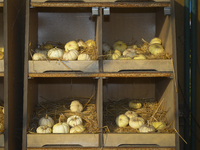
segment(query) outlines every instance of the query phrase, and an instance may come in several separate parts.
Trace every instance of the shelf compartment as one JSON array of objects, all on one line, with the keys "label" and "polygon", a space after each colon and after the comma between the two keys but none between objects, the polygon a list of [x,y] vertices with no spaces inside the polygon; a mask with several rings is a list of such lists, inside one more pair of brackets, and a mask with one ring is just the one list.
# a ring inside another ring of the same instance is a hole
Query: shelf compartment
[{"label": "shelf compartment", "polygon": [[[93,98],[90,102],[90,104],[95,104],[96,108],[97,118],[97,124],[99,124],[98,115],[99,111],[98,106],[99,101],[96,93],[97,89],[97,80],[92,78],[36,78],[32,79],[28,79],[28,97],[27,112],[28,110],[27,117],[27,124],[28,130],[34,126],[34,122],[31,122],[37,104],[46,101],[55,102],[59,101],[59,104],[64,98],[68,99],[69,98],[74,100],[78,100],[82,103],[83,107],[94,94]],[[38,148],[41,147],[99,147],[99,133],[91,133],[87,129],[87,133],[73,134],[72,133],[66,134],[57,134],[53,133],[49,134],[27,133],[27,147],[31,148],[32,147]],[[67,111],[69,108],[70,101],[64,101],[64,105]],[[57,114],[55,120],[55,115],[51,116],[54,120],[56,124],[58,118]],[[85,121],[82,117],[83,125],[85,124]],[[41,118],[43,111],[39,115]],[[87,105],[83,111],[86,111]],[[65,114],[65,110],[61,113]],[[35,132],[36,127],[33,131]],[[85,97],[81,99],[81,97]],[[35,123],[37,124],[37,120]],[[44,102],[43,105],[44,107]],[[57,110],[60,111],[62,110]]]},{"label": "shelf compartment", "polygon": [[[139,133],[135,131],[129,132],[131,128],[126,129],[126,131],[123,130],[119,131],[117,126],[115,120],[118,115],[123,114],[128,110],[134,110],[129,107],[129,101],[138,100],[139,102],[147,104],[146,102],[158,103],[163,101],[164,105],[162,107],[164,111],[167,111],[166,115],[167,121],[167,125],[171,124],[170,131],[174,129],[176,124],[175,119],[175,114],[179,112],[175,112],[174,85],[174,81],[169,78],[113,78],[109,78],[104,80],[103,89],[103,113],[104,111],[103,120],[103,126],[108,126],[110,132],[103,133],[103,145],[106,147],[174,147],[174,149],[176,145],[175,132],[172,131],[163,133],[156,132],[154,133]],[[111,115],[112,113],[112,118],[108,121],[110,116],[107,112],[108,110]],[[140,112],[139,115],[143,116]]]},{"label": "shelf compartment", "polygon": [[[4,77],[0,77],[0,106],[2,106],[3,105],[4,107]],[[0,147],[4,147],[4,133],[1,133],[0,136]],[[5,123],[4,123],[3,128],[5,129]],[[1,119],[1,122],[0,123],[2,123],[2,117]],[[4,108],[4,113],[5,111],[5,106]],[[3,122],[4,122],[5,122],[5,118],[4,117],[4,121]],[[3,113],[1,112],[0,112],[1,114]],[[5,117],[5,113],[4,116]]]},{"label": "shelf compartment", "polygon": [[[92,8],[88,7],[74,8],[71,7],[67,8],[30,8],[30,14],[29,21],[27,21],[27,25],[29,25],[29,41],[28,46],[30,43],[29,51],[35,50],[40,45],[49,41],[65,44],[70,41],[75,41],[79,39],[86,41],[90,39],[96,39],[97,49],[98,51],[98,27],[97,23],[98,17],[92,15]],[[31,73],[35,72],[40,73],[47,71],[55,72],[60,71],[70,71],[93,72],[99,72],[99,64],[98,60],[82,61],[74,60],[76,61],[60,61],[56,60],[42,61],[33,61],[30,54],[29,56],[29,72]],[[80,27],[81,24],[81,29]]]},{"label": "shelf compartment", "polygon": [[[128,45],[136,44],[139,47],[143,45],[142,39],[149,42],[155,37],[159,37],[162,41],[162,45],[167,53],[172,56],[175,51],[173,48],[173,42],[171,37],[172,35],[172,23],[170,15],[164,15],[164,8],[123,8],[110,8],[110,16],[103,16],[102,31],[102,41],[108,43],[112,47],[115,41],[121,40]],[[150,58],[152,59],[140,60],[103,60],[103,72],[118,72],[122,70],[132,70],[139,69],[144,70],[167,71],[173,71],[171,59],[160,59],[158,58],[154,59]],[[128,44],[131,42],[133,44]]]}]

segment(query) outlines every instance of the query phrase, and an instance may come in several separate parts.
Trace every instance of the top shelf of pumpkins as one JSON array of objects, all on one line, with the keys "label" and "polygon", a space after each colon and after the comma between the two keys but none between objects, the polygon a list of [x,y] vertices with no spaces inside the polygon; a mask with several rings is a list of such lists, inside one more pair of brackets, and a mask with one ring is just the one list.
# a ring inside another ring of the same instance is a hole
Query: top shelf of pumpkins
[{"label": "top shelf of pumpkins", "polygon": [[74,41],[70,41],[65,44],[60,44],[60,43],[55,46],[52,46],[55,44],[51,44],[55,42],[47,42],[47,43],[42,45],[34,50],[34,54],[33,55],[31,54],[33,60],[62,60],[66,61],[77,60],[94,60],[98,59],[97,49],[96,42],[93,40],[90,39],[85,42],[82,40]]},{"label": "top shelf of pumpkins", "polygon": [[140,47],[139,47],[136,45],[135,44],[127,46],[128,45],[124,42],[120,40],[116,41],[113,45],[111,48],[107,43],[103,43],[103,47],[104,59],[111,60],[124,60],[143,59],[170,59],[171,57],[171,55],[170,55],[166,52],[161,44],[162,44],[162,42],[160,38],[155,37],[149,43],[143,39],[142,38],[142,42],[145,43]]}]

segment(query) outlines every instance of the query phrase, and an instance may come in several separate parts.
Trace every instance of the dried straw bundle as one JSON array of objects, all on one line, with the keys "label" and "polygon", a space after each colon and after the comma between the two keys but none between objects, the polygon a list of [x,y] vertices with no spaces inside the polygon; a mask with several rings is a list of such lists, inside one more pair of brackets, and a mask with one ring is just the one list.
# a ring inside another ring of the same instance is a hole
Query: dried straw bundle
[{"label": "dried straw bundle", "polygon": [[[54,122],[57,123],[60,116],[61,116],[61,120],[62,122],[66,122],[68,117],[73,116],[71,115],[76,115],[80,116],[83,120],[83,126],[87,129],[83,132],[86,133],[97,133],[98,131],[97,115],[96,111],[95,100],[91,98],[83,98],[78,97],[80,98],[65,98],[61,100],[57,101],[48,101],[40,103],[37,104],[28,126],[28,133],[36,133],[36,130],[38,126],[38,122],[40,118],[44,117],[46,114],[54,119]],[[70,111],[70,104],[72,100],[77,100],[81,103],[82,103],[84,107],[83,111],[79,113]]]},{"label": "dried straw bundle", "polygon": [[90,56],[91,60],[97,60],[98,58],[98,51],[96,46],[89,47],[87,46],[86,48],[82,48],[79,50],[80,54],[88,54]]}]

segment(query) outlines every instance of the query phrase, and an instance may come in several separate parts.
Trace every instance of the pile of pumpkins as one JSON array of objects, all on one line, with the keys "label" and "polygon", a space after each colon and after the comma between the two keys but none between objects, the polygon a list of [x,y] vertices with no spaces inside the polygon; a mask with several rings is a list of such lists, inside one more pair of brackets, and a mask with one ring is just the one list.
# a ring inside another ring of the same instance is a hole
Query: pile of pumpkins
[{"label": "pile of pumpkins", "polygon": [[[49,116],[46,113],[46,116],[41,118],[39,121],[39,126],[36,130],[37,133],[82,133],[85,129],[85,127],[81,124],[83,123],[81,117],[76,115],[70,116],[67,120],[66,122],[61,122],[61,116],[59,119],[59,123],[55,124],[54,125],[54,120]],[[81,112],[83,110],[83,106],[82,105],[79,101],[75,100],[71,102],[70,107],[71,112]]]},{"label": "pile of pumpkins", "polygon": [[46,60],[48,59],[59,60],[59,59],[68,61],[75,60],[91,60],[91,59],[90,55],[85,53],[79,54],[79,49],[84,48],[91,48],[96,47],[96,43],[95,41],[90,39],[91,40],[89,40],[85,42],[83,40],[75,41],[70,41],[65,44],[64,49],[64,50],[60,48],[56,47],[53,47],[53,45],[49,43],[45,44],[45,45],[40,47],[40,48],[35,49],[35,52],[33,56],[32,57],[33,60]]},{"label": "pile of pumpkins", "polygon": [[[164,122],[160,121],[151,122],[147,124],[145,124],[145,120],[141,117],[139,117],[137,113],[133,111],[128,111],[124,114],[122,114],[116,117],[116,123],[118,127],[125,127],[129,125],[130,127],[135,129],[139,129],[139,132],[146,133],[151,132],[155,132],[157,130],[161,130],[165,128],[166,126],[166,124]],[[142,107],[142,105],[141,103],[137,103],[129,101],[129,107],[131,108],[138,109]]]},{"label": "pile of pumpkins", "polygon": [[4,47],[0,47],[0,60],[4,58]]},{"label": "pile of pumpkins", "polygon": [[156,37],[155,37],[149,43],[145,41],[145,43],[140,47],[142,48],[138,48],[137,45],[126,46],[128,45],[124,42],[120,40],[116,41],[113,45],[111,50],[111,48],[107,43],[103,43],[103,44],[102,48],[105,55],[108,60],[123,60],[140,59],[146,59],[146,56],[142,54],[137,54],[138,49],[139,50],[146,51],[148,50],[152,55],[158,55],[164,52],[164,49],[161,44],[162,42],[160,38]]}]

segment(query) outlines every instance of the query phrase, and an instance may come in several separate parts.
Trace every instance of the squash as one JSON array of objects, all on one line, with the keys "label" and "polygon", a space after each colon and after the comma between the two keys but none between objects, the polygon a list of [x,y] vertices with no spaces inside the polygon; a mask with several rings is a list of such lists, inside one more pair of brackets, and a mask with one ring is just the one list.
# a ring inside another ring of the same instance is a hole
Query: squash
[{"label": "squash", "polygon": [[166,127],[166,124],[164,122],[160,121],[156,122],[158,121],[154,122],[151,122],[151,125],[155,127],[154,128],[157,130],[160,130]]},{"label": "squash", "polygon": [[126,43],[122,42],[124,41],[119,40],[117,41],[113,44],[113,49],[115,50],[119,50],[122,54],[123,52],[123,51],[127,49],[127,47]]},{"label": "squash", "polygon": [[117,116],[116,120],[116,124],[120,127],[126,127],[128,125],[129,121],[128,117],[126,115],[122,114],[118,116]]},{"label": "squash", "polygon": [[86,128],[82,125],[79,125],[75,126],[70,129],[70,133],[82,133],[85,129]]},{"label": "squash", "polygon": [[157,55],[163,52],[164,52],[164,50],[161,44],[158,44],[156,43],[151,45],[150,44],[149,49],[150,53],[154,55]]},{"label": "squash", "polygon": [[49,55],[47,56],[51,59],[62,59],[63,57],[63,50],[59,48],[55,47],[55,48],[49,50],[47,55]]},{"label": "squash", "polygon": [[53,133],[69,133],[70,128],[68,124],[64,122],[65,123],[61,123],[60,117],[59,119],[59,123],[55,124],[53,127]]},{"label": "squash", "polygon": [[45,126],[52,127],[54,125],[54,121],[51,117],[46,114],[46,116],[41,118],[42,119],[40,119],[38,124],[40,125],[38,126]]},{"label": "squash", "polygon": [[73,112],[81,112],[83,110],[83,106],[82,105],[79,101],[75,100],[71,102],[70,106],[70,110]]},{"label": "squash", "polygon": [[134,109],[138,109],[142,107],[142,104],[140,103],[135,102],[131,101],[129,103],[129,107]]},{"label": "squash", "polygon": [[150,125],[149,126],[147,125],[143,125],[139,127],[139,132],[146,133],[151,132],[155,132],[155,130],[154,126]]},{"label": "squash", "polygon": [[36,130],[37,133],[51,133],[51,128],[47,126],[39,126]]},{"label": "squash", "polygon": [[129,125],[131,127],[135,129],[137,129],[144,124],[145,124],[145,120],[143,118],[139,117],[133,117],[135,118],[130,118]]},{"label": "squash", "polygon": [[137,113],[133,111],[128,111],[124,114],[130,119],[131,118],[138,117]]},{"label": "squash", "polygon": [[47,56],[45,54],[41,53],[35,53],[32,57],[32,59],[37,61],[40,60],[47,60]]},{"label": "squash", "polygon": [[124,58],[125,57],[129,57],[133,58],[136,54],[136,50],[129,48],[130,49],[126,49],[123,53]]},{"label": "squash", "polygon": [[143,55],[141,54],[137,56],[132,59],[145,59],[147,58]]},{"label": "squash", "polygon": [[160,38],[156,37],[154,38],[150,41],[150,45],[153,44],[158,43],[156,44],[161,44],[162,43]]},{"label": "squash", "polygon": [[82,124],[82,120],[81,117],[75,115],[70,117],[67,119],[67,124],[72,127]]},{"label": "squash", "polygon": [[76,41],[69,41],[69,42],[65,44],[65,51],[67,52],[73,49],[78,51],[79,49],[79,47]]},{"label": "squash", "polygon": [[65,60],[76,60],[78,58],[79,52],[76,50],[71,50],[69,51],[64,53],[63,58]]},{"label": "squash", "polygon": [[78,56],[78,60],[87,60],[85,61],[90,60],[91,60],[90,56],[87,54],[81,54]]}]

